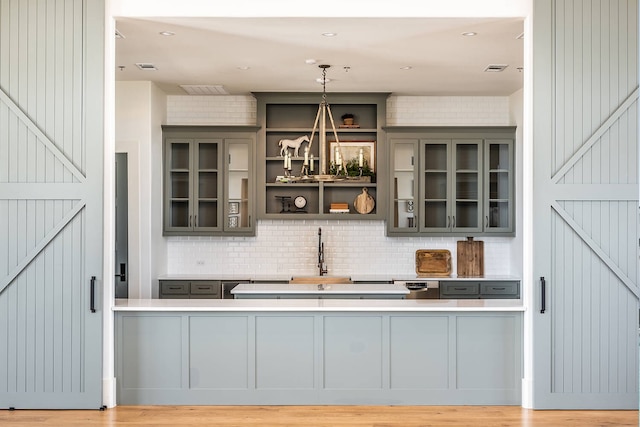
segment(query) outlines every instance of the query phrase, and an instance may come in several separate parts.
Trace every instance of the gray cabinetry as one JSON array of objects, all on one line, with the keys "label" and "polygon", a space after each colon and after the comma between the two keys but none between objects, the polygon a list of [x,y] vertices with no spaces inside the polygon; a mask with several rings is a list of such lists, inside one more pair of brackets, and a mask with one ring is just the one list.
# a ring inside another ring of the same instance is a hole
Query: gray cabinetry
[{"label": "gray cabinetry", "polygon": [[[321,150],[320,131],[321,118],[316,122],[322,97],[321,93],[288,94],[284,93],[256,93],[258,122],[261,128],[258,134],[257,153],[258,217],[266,219],[385,219],[386,201],[384,186],[378,185],[376,176],[385,176],[387,163],[378,159],[378,153],[384,153],[385,139],[382,128],[386,113],[386,94],[331,94],[326,97],[330,103],[331,117],[326,116],[325,151]],[[361,147],[363,151],[363,170],[371,169],[373,177],[357,178],[353,176],[349,179],[344,177],[317,180],[312,177],[323,174],[327,176],[335,174],[335,162],[336,134],[340,144],[341,154],[346,164],[357,168]],[[289,174],[297,178],[301,177],[308,142],[302,142],[297,155],[292,148],[291,169],[286,169],[280,140],[294,140],[304,135],[311,139],[311,147],[307,155],[309,180],[287,181],[279,178]],[[354,200],[364,192],[368,193],[375,201],[372,212],[360,215],[355,209]],[[330,213],[332,204],[348,204],[349,213]],[[346,114],[354,115],[355,125],[342,125],[341,117]],[[303,199],[300,205],[296,204],[296,200],[300,195]],[[318,125],[312,138],[314,122]],[[335,124],[336,133],[332,128],[331,121]]]},{"label": "gray cabinetry", "polygon": [[498,235],[514,235],[514,127],[485,129],[477,128],[443,129],[399,128],[388,128],[389,152],[389,186],[391,193],[386,233],[391,236],[424,235],[461,236],[489,234]]},{"label": "gray cabinetry", "polygon": [[221,298],[221,282],[217,280],[197,280],[193,281],[185,280],[160,280],[159,299],[216,299]]},{"label": "gray cabinetry", "polygon": [[164,235],[251,235],[255,234],[253,172],[255,165],[253,153],[255,144],[255,128],[163,126],[165,168],[164,207]]},{"label": "gray cabinetry", "polygon": [[439,285],[441,299],[516,299],[520,298],[520,281],[515,280],[507,281],[487,281],[454,280],[450,281],[441,281]]},{"label": "gray cabinetry", "polygon": [[522,353],[522,314],[518,312],[345,312],[339,313],[295,311],[267,312],[120,312],[116,314],[116,377],[118,405],[180,404],[187,405],[215,404],[224,405],[360,404],[433,405],[517,405],[521,403]]}]

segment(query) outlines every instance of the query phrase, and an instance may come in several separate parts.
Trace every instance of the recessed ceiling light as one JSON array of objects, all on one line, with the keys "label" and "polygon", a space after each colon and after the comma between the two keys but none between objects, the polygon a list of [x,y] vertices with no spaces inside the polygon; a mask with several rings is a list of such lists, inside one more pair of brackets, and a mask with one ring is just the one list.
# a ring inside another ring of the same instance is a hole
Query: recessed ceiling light
[{"label": "recessed ceiling light", "polygon": [[478,34],[475,32],[463,32],[462,35],[465,36],[475,36]]},{"label": "recessed ceiling light", "polygon": [[305,62],[307,64],[312,65],[317,63],[317,60],[315,59],[306,59]]},{"label": "recessed ceiling light", "polygon": [[251,68],[248,66],[238,66],[237,69],[245,71],[243,70],[248,70]]},{"label": "recessed ceiling light", "polygon": [[326,32],[321,34],[324,36],[327,37],[333,37],[337,36],[337,33],[331,32]]},{"label": "recessed ceiling light", "polygon": [[399,69],[403,70],[411,70],[412,68],[412,66],[404,66]]},{"label": "recessed ceiling light", "polygon": [[176,34],[174,32],[166,31],[162,31],[158,33],[163,36],[172,36]]}]

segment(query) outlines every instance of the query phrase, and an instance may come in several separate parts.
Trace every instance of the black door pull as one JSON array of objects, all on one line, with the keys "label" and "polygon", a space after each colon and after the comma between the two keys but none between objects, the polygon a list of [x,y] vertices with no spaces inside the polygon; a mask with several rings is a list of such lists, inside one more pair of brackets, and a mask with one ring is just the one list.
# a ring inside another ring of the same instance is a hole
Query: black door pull
[{"label": "black door pull", "polygon": [[90,289],[90,311],[93,313],[97,312],[96,311],[95,306],[95,286],[96,276],[91,276]]},{"label": "black door pull", "polygon": [[546,281],[544,277],[540,277],[541,291],[541,308],[540,313],[544,315],[546,308]]}]

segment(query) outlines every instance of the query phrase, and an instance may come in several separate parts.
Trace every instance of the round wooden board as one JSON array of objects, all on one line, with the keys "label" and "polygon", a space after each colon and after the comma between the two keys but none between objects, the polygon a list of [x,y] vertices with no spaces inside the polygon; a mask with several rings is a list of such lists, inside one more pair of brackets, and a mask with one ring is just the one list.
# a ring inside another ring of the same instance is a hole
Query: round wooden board
[{"label": "round wooden board", "polygon": [[362,193],[357,196],[354,201],[354,207],[357,212],[361,214],[367,214],[373,211],[375,205],[375,201],[373,197],[368,193],[368,189],[366,187],[362,189]]}]

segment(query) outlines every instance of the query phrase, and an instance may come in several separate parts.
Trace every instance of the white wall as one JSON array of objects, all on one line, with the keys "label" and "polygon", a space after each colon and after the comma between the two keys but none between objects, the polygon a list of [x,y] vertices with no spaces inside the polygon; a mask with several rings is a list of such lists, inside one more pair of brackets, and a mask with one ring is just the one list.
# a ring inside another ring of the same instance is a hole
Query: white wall
[{"label": "white wall", "polygon": [[164,266],[166,258],[165,241],[162,237],[161,224],[162,195],[161,188],[161,166],[162,162],[161,125],[166,119],[166,95],[150,82],[117,82],[115,97],[115,151],[128,153],[129,249],[129,298],[151,298],[153,289],[157,288],[157,278],[160,266]]}]

